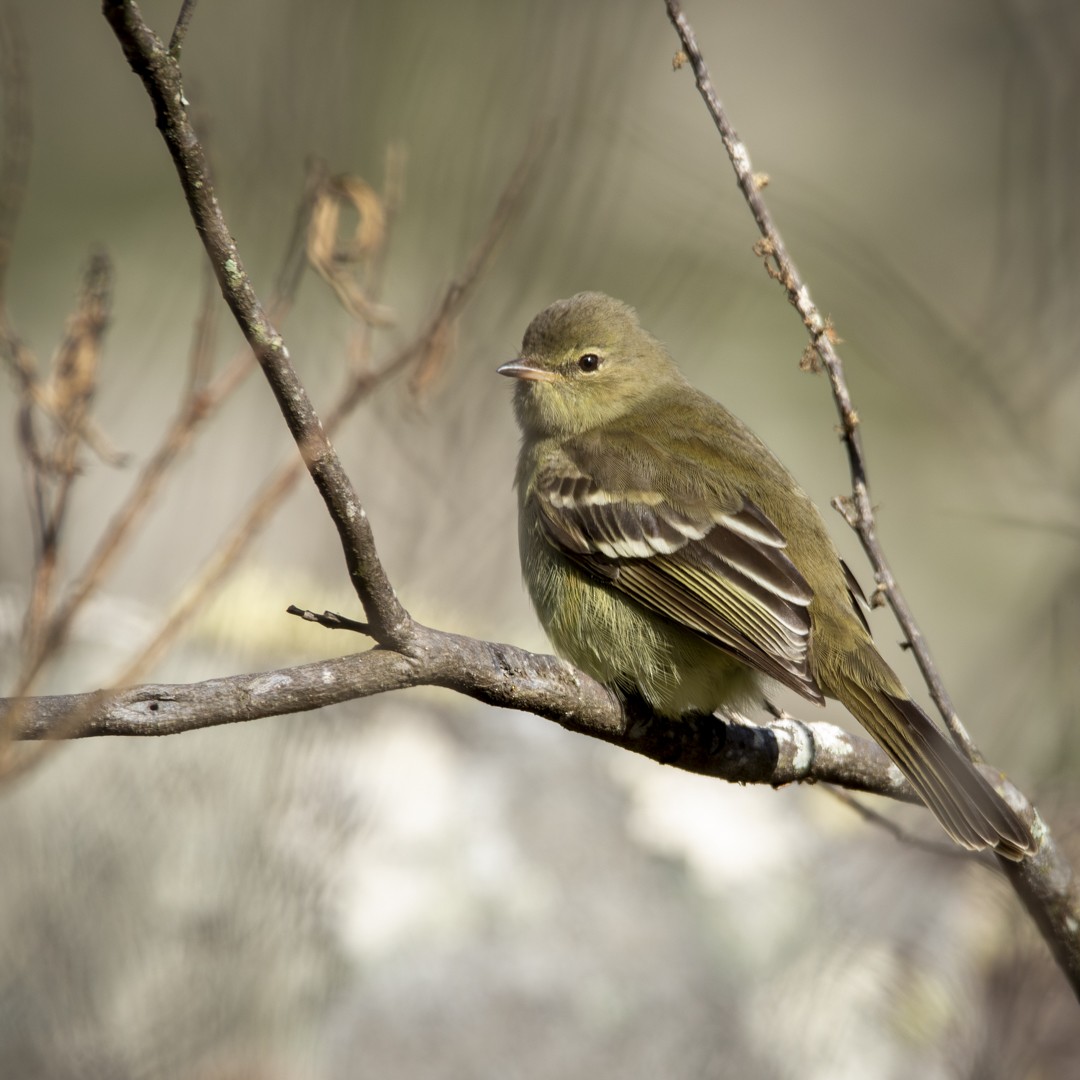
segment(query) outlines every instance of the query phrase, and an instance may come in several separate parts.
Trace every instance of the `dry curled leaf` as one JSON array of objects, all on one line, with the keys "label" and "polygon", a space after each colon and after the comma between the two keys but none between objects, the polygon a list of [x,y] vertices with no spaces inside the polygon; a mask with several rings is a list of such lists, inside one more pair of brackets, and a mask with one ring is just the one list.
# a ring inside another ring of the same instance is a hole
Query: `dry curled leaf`
[{"label": "dry curled leaf", "polygon": [[[385,326],[394,322],[390,309],[371,301],[360,281],[364,270],[381,251],[386,237],[386,210],[379,194],[361,178],[341,174],[329,180],[317,195],[308,226],[307,255],[310,265],[330,286],[350,314],[372,325]],[[357,224],[350,234],[342,236],[342,212],[347,209],[354,210]]]},{"label": "dry curled leaf", "polygon": [[91,257],[74,311],[67,319],[64,338],[54,354],[49,375],[46,380],[29,382],[29,392],[34,404],[51,417],[61,431],[76,436],[88,444],[101,460],[112,465],[123,465],[128,456],[117,450],[87,413],[94,394],[111,306],[112,266],[105,252],[97,252]]}]

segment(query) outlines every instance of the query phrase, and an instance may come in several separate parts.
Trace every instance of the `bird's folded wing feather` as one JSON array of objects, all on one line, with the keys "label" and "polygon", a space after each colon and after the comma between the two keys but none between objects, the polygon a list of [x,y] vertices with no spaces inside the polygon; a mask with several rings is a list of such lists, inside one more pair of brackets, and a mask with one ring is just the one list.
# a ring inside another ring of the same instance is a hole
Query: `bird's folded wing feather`
[{"label": "bird's folded wing feather", "polygon": [[809,669],[811,588],[785,552],[786,539],[759,509],[743,497],[724,507],[719,499],[673,499],[654,490],[604,486],[569,462],[562,467],[546,470],[533,487],[547,540],[567,558],[645,607],[698,634],[808,698],[819,702],[824,699]]}]

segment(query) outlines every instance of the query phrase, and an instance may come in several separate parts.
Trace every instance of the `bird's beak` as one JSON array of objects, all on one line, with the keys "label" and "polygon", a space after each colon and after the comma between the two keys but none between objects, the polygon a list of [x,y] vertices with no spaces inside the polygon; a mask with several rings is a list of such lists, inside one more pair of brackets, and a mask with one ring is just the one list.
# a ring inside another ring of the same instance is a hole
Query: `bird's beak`
[{"label": "bird's beak", "polygon": [[520,358],[503,364],[496,369],[499,374],[529,381],[554,381],[557,377],[554,372],[537,366],[525,359]]}]

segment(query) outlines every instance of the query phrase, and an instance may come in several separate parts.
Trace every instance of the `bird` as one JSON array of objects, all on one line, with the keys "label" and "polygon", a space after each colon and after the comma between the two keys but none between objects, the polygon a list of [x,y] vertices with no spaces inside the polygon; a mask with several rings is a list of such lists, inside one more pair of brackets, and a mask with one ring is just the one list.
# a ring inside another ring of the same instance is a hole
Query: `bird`
[{"label": "bird", "polygon": [[910,695],[873,643],[857,583],[840,557],[819,511],[768,447],[725,407],[689,383],[663,345],[642,326],[633,307],[600,292],[584,292],[551,304],[531,320],[518,356],[496,370],[516,380],[512,403],[522,438],[516,473],[522,575],[540,621],[558,653],[627,701],[643,701],[656,715],[673,720],[747,705],[777,682],[818,705],[839,700],[894,762],[952,839],[963,848],[1020,860],[1035,847],[1030,828]]}]

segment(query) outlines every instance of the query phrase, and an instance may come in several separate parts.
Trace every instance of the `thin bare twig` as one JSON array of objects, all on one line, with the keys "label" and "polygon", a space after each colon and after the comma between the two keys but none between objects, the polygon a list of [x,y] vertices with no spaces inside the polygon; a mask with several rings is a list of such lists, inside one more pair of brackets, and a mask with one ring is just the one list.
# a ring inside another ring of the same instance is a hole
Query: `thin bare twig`
[{"label": "thin bare twig", "polygon": [[[851,400],[840,359],[834,347],[832,326],[821,315],[787,251],[762,196],[760,179],[752,170],[748,150],[738,136],[716,94],[693,31],[678,0],[664,1],[683,48],[676,67],[689,60],[699,91],[725,145],[741,189],[763,238],[756,250],[764,258],[767,272],[781,283],[811,336],[811,350],[827,371],[840,419],[853,483],[853,497],[839,501],[839,507],[857,533],[874,569],[879,590],[885,595],[906,636],[933,697],[956,742],[976,761],[981,759],[958,718],[918,626],[894,578],[879,541],[867,481],[857,415]],[[1020,862],[998,859],[1079,998],[1080,991],[1080,889],[1072,868],[1037,813],[1033,811],[1036,852]]]},{"label": "thin bare twig", "polygon": [[183,44],[193,16],[197,0],[183,0],[169,44],[169,53],[176,62],[180,60]]},{"label": "thin bare twig", "polygon": [[723,141],[745,199],[763,238],[755,249],[763,259],[769,275],[781,283],[811,336],[811,347],[828,375],[839,417],[853,485],[852,497],[840,503],[845,518],[856,532],[872,566],[878,590],[885,596],[903,631],[933,699],[955,741],[973,761],[981,760],[978,750],[962,724],[919,627],[897,583],[878,538],[858,420],[840,360],[834,346],[835,333],[829,321],[820,312],[785,245],[762,195],[761,176],[753,171],[747,146],[741,141],[715,91],[692,28],[682,10],[681,0],[665,0],[669,16],[675,27],[699,91]]},{"label": "thin bare twig", "polygon": [[295,605],[290,605],[286,610],[288,614],[296,616],[305,621],[316,623],[326,629],[337,630],[346,630],[366,636],[370,636],[370,629],[367,623],[361,622],[335,612],[325,611],[320,614],[306,609],[302,609]]}]

